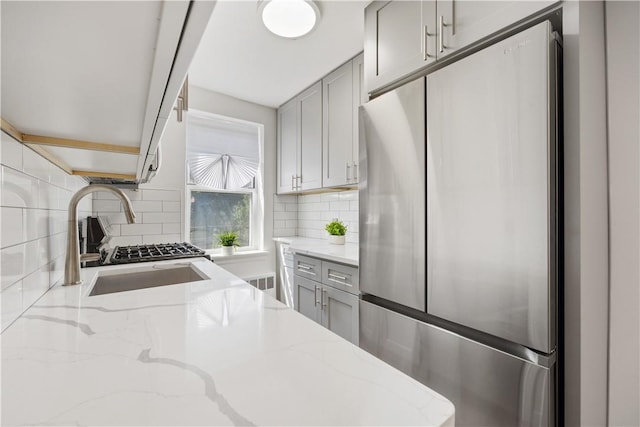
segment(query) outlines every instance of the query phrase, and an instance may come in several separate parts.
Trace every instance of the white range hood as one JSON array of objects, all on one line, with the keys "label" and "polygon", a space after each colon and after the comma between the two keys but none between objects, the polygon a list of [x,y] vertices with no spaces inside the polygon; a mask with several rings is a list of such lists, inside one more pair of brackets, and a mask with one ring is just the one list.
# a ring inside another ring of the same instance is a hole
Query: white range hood
[{"label": "white range hood", "polygon": [[113,179],[138,183],[146,181],[162,135],[186,76],[191,61],[210,18],[215,1],[171,1],[87,2],[4,2],[0,5],[1,27],[1,100],[2,130],[28,145],[69,173],[96,179]]}]

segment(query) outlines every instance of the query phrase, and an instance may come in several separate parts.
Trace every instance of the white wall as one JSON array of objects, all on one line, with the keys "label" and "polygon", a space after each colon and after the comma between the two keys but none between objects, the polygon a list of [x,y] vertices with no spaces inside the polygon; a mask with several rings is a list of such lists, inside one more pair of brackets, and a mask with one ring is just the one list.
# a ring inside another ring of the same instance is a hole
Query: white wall
[{"label": "white wall", "polygon": [[[62,279],[64,272],[64,259],[66,251],[67,219],[69,200],[78,189],[88,184],[82,178],[68,175],[33,151],[5,134],[1,132],[1,195],[0,220],[1,224],[0,241],[1,310],[2,316],[1,326],[3,330],[51,287]],[[78,211],[78,218],[86,217],[91,214],[91,194],[81,201]]]},{"label": "white wall", "polygon": [[640,243],[639,210],[640,192],[639,177],[640,159],[640,2],[607,1],[606,5],[607,69],[609,150],[610,234],[610,301],[609,398],[609,426],[640,426]]},{"label": "white wall", "polygon": [[565,277],[564,286],[565,346],[564,350],[565,410],[564,425],[569,426],[603,426],[607,424],[608,293],[608,226],[605,68],[604,51],[604,4],[600,1],[565,2],[563,8],[564,92],[565,242]]}]

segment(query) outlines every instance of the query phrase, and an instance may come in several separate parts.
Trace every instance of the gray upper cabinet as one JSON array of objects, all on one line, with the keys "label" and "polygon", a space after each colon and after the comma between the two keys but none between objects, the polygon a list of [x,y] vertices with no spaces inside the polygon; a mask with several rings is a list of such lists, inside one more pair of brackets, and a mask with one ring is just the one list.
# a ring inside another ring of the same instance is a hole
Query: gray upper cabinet
[{"label": "gray upper cabinet", "polygon": [[278,130],[277,151],[278,166],[277,169],[277,192],[280,194],[296,191],[296,187],[298,157],[298,130],[297,107],[296,99],[294,98],[280,107],[277,113],[277,126]]},{"label": "gray upper cabinet", "polygon": [[442,59],[463,48],[478,42],[559,2],[553,0],[509,1],[451,0],[413,1],[393,0],[395,1],[374,1],[365,8],[365,77],[367,93],[374,93]]},{"label": "gray upper cabinet", "polygon": [[324,101],[323,106],[324,111],[323,122],[323,186],[328,187],[346,185],[353,177],[353,128],[354,124],[353,109],[353,63],[349,61],[334,71],[322,80]]},{"label": "gray upper cabinet", "polygon": [[353,65],[352,69],[353,73],[353,128],[352,158],[354,162],[354,184],[359,181],[358,167],[359,155],[359,106],[365,104],[369,98],[368,93],[365,87],[364,70],[364,54],[362,53],[352,60]]},{"label": "gray upper cabinet", "polygon": [[299,133],[300,149],[298,190],[307,190],[322,188],[322,172],[320,159],[322,155],[322,83],[318,82],[297,96],[299,112]]},{"label": "gray upper cabinet", "polygon": [[364,86],[364,66],[363,53],[347,62],[279,108],[277,114],[278,135],[277,140],[277,194],[294,193],[328,187],[336,187],[358,184],[358,107],[369,99]]},{"label": "gray upper cabinet", "polygon": [[277,194],[283,194],[320,188],[322,184],[322,166],[320,160],[322,156],[322,82],[318,82],[285,104],[278,109],[277,116],[278,137],[277,142]]},{"label": "gray upper cabinet", "polygon": [[363,85],[363,75],[364,71],[363,54],[360,54],[352,60],[344,64],[323,79],[323,187],[333,187],[357,184],[358,180],[358,108],[368,97]]},{"label": "gray upper cabinet", "polygon": [[548,0],[526,1],[519,0],[511,1],[480,1],[438,0],[437,5],[437,17],[438,33],[442,32],[442,37],[438,39],[437,54],[438,59],[443,58],[452,53],[533,14],[557,2]]},{"label": "gray upper cabinet", "polygon": [[365,10],[365,77],[367,92],[370,93],[409,74],[414,71],[436,60],[436,1],[373,1]]}]

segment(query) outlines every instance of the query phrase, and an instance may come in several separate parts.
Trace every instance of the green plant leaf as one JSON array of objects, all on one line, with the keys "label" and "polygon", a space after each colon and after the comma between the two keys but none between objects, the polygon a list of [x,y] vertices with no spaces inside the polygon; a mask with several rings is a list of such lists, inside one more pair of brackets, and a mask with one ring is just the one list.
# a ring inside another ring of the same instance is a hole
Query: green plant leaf
[{"label": "green plant leaf", "polygon": [[342,222],[338,220],[335,220],[331,222],[327,224],[326,223],[325,229],[330,235],[343,236],[346,234],[347,228]]}]

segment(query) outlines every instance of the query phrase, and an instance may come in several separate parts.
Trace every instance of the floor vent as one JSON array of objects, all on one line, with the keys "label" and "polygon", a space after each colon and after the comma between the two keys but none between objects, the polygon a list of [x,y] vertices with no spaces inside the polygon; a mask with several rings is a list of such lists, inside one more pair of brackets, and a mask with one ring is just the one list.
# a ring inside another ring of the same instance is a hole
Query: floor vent
[{"label": "floor vent", "polygon": [[268,274],[244,279],[246,282],[260,290],[275,294],[275,273],[268,273]]}]

